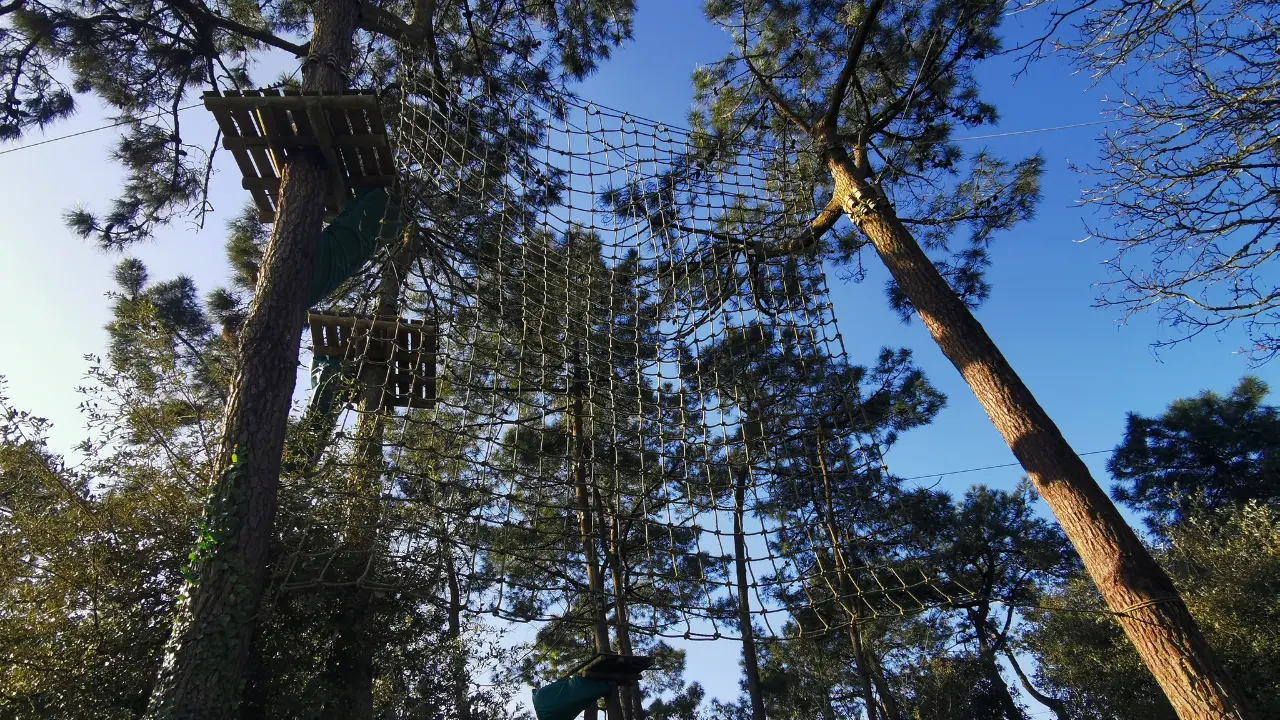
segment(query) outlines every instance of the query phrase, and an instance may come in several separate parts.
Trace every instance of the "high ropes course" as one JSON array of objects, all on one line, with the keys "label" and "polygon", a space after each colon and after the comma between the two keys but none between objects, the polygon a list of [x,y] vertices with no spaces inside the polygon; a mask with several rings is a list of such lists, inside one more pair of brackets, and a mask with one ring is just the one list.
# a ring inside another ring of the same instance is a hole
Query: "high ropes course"
[{"label": "high ropes course", "polygon": [[282,482],[309,503],[301,523],[277,529],[284,547],[267,595],[316,587],[355,586],[374,592],[420,593],[428,602],[446,601],[471,619],[573,629],[594,644],[558,667],[534,697],[541,718],[571,718],[605,696],[614,710],[649,663],[642,650],[656,638],[739,641],[847,631],[855,643],[859,624],[962,605],[973,596],[961,580],[940,574],[928,554],[890,540],[903,529],[886,522],[886,419],[902,380],[851,365],[834,316],[813,227],[825,221],[818,188],[798,183],[786,169],[813,160],[799,147],[741,147],[733,139],[698,135],[570,97],[489,99],[481,90],[441,99],[425,75],[379,93],[310,94],[282,91],[211,93],[205,97],[264,222],[274,218],[279,169],[290,152],[321,150],[332,177],[310,313],[312,394],[286,459]]}]

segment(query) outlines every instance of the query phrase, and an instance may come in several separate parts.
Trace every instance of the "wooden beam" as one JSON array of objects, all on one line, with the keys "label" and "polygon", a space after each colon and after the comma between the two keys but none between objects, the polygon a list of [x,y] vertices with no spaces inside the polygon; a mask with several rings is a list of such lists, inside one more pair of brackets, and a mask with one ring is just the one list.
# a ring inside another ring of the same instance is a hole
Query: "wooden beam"
[{"label": "wooden beam", "polygon": [[[353,136],[337,136],[332,138],[332,144],[336,147],[373,148],[389,148],[389,138],[385,135],[355,135]],[[227,150],[236,151],[267,147],[269,143],[267,138],[259,137],[240,137],[224,136],[223,147]],[[287,136],[280,138],[278,145],[285,148],[315,148],[319,146],[319,139],[313,136]]]},{"label": "wooden beam", "polygon": [[[377,108],[377,99],[371,91],[341,95],[320,93],[301,95],[287,94],[270,98],[271,105],[290,110],[305,110],[308,103],[317,99],[322,100],[324,106],[345,110]],[[253,110],[264,96],[226,96],[206,95],[203,99],[205,107],[210,111],[229,110]]]},{"label": "wooden beam", "polygon": [[[388,187],[392,185],[395,179],[395,175],[377,175],[375,176],[362,176],[347,179],[348,184],[354,189],[360,189],[384,187]],[[250,191],[260,189],[270,192],[277,192],[280,184],[280,178],[242,178],[242,188]]]}]

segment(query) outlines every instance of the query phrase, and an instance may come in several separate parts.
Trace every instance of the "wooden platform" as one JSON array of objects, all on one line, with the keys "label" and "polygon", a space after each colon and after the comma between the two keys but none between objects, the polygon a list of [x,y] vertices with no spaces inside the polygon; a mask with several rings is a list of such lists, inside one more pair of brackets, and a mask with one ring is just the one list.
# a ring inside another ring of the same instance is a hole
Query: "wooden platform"
[{"label": "wooden platform", "polygon": [[396,177],[386,125],[373,91],[348,91],[341,93],[319,93],[268,89],[244,91],[205,92],[204,106],[213,113],[223,135],[223,147],[231,152],[242,173],[242,186],[251,193],[263,222],[272,222],[275,217],[281,173],[285,160],[294,152],[319,150],[331,175],[326,207],[326,219],[330,219],[343,209],[356,190],[390,186]]},{"label": "wooden platform", "polygon": [[389,320],[309,312],[308,319],[312,334],[314,354],[318,356],[341,357],[352,375],[374,372],[383,380],[382,405],[388,407],[431,408],[435,407],[438,345],[436,326],[422,321],[401,319]]},{"label": "wooden platform", "polygon": [[653,665],[653,659],[646,656],[628,656],[598,653],[578,672],[584,677],[608,681],[621,685],[635,685],[640,681],[642,673]]}]

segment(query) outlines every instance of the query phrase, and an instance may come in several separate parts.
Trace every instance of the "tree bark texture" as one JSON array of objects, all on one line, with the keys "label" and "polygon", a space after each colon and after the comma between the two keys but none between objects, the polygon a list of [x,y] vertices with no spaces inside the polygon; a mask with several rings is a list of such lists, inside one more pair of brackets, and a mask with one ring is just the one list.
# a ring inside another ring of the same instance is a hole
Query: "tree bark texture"
[{"label": "tree bark texture", "polygon": [[[278,213],[264,257],[260,278],[241,335],[237,368],[224,413],[222,447],[193,568],[183,592],[178,613],[147,715],[152,720],[230,720],[237,715],[245,667],[267,573],[268,550],[273,531],[281,459],[290,403],[296,379],[300,336],[305,315],[305,296],[315,265],[314,249],[321,227],[329,178],[319,153],[293,155],[282,170]],[[314,5],[312,49],[324,62],[309,63],[303,74],[303,90],[338,91],[347,86],[342,71],[349,65],[358,5],[342,0],[324,0]]]},{"label": "tree bark texture", "polygon": [[[452,644],[453,660],[452,664],[454,703],[458,720],[472,720],[469,691],[469,680],[467,674],[467,656],[463,645],[461,615],[462,611],[461,590],[452,554],[452,546],[446,548],[444,558],[449,594],[448,636]],[[449,536],[442,534],[442,538]]]},{"label": "tree bark texture", "polygon": [[[573,363],[571,424],[572,436],[571,471],[575,480],[575,495],[579,518],[579,529],[588,577],[588,586],[593,618],[595,647],[597,653],[611,653],[602,571],[596,551],[596,536],[590,477],[591,469],[592,444],[587,432],[586,404],[587,382],[576,355]],[[622,720],[622,711],[618,693],[615,687],[606,697],[606,720]]]},{"label": "tree bark texture", "polygon": [[[620,655],[632,656],[634,652],[630,636],[629,613],[627,602],[627,591],[628,587],[622,546],[620,521],[616,513],[606,513],[600,492],[595,492],[594,496],[599,523],[602,527],[607,521],[609,529],[609,547],[606,557],[614,591],[614,629]],[[637,720],[642,717],[643,710],[637,687],[621,685],[618,689],[623,720]]]},{"label": "tree bark texture", "polygon": [[946,357],[958,369],[1073,544],[1098,589],[1182,720],[1250,719],[1245,701],[1214,655],[1167,575],[1158,565],[977,320],[944,279],[884,199],[841,147],[829,145],[825,161],[845,212],[868,239]]},{"label": "tree bark texture", "polygon": [[[373,720],[374,655],[376,650],[375,610],[372,592],[360,582],[374,567],[385,542],[380,532],[382,479],[385,471],[384,436],[388,419],[386,387],[392,361],[389,357],[386,363],[364,357],[359,373],[356,465],[352,469],[346,527],[343,532],[343,545],[350,549],[349,565],[360,574],[341,592],[334,644],[328,670],[333,696],[328,699],[321,717],[325,720]],[[403,276],[407,271],[412,249],[410,232],[382,269],[374,312],[376,318],[395,321],[399,314],[399,299]]]},{"label": "tree bark texture", "polygon": [[734,544],[739,626],[742,637],[743,661],[748,694],[751,706],[751,720],[766,720],[766,713],[760,683],[758,659],[751,617],[745,535],[745,496],[749,470],[745,467],[735,470],[734,501]]}]

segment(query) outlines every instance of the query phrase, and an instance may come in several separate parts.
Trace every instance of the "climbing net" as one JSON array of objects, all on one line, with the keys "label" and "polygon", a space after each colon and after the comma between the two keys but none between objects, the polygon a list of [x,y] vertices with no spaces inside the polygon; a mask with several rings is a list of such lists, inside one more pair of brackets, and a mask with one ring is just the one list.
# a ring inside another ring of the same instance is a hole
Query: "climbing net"
[{"label": "climbing net", "polygon": [[417,368],[435,387],[430,405],[399,410],[381,399],[389,361],[353,339],[344,358],[348,388],[332,411],[308,411],[286,483],[299,504],[285,530],[273,591],[344,584],[417,594],[467,613],[512,621],[610,627],[624,653],[635,637],[736,638],[746,631],[765,636],[828,633],[869,619],[904,616],[963,601],[971,595],[962,580],[939,573],[928,550],[900,540],[912,531],[893,509],[900,499],[882,456],[896,431],[892,412],[910,401],[910,378],[886,356],[871,370],[851,365],[837,326],[811,228],[823,219],[819,190],[784,170],[814,160],[797,147],[745,148],[568,97],[434,97],[427,83],[407,82],[388,101],[400,182],[393,194],[413,218],[412,229],[350,283],[325,312],[337,316],[378,317],[433,333],[435,350]]}]

